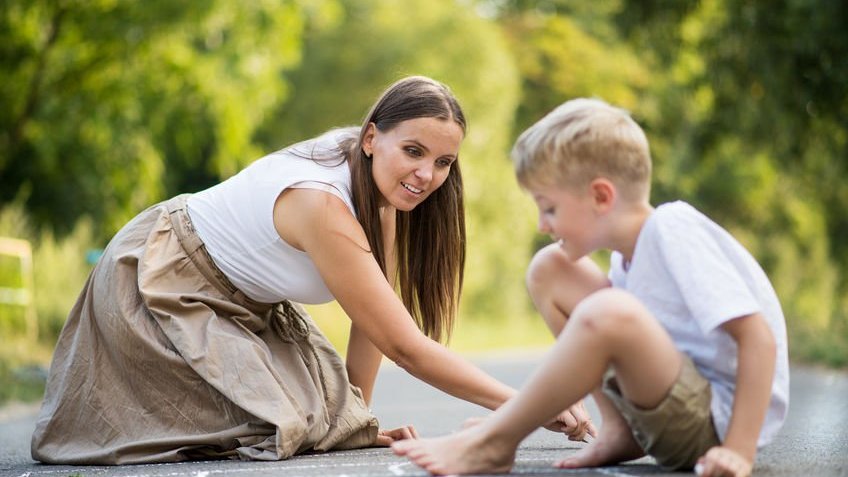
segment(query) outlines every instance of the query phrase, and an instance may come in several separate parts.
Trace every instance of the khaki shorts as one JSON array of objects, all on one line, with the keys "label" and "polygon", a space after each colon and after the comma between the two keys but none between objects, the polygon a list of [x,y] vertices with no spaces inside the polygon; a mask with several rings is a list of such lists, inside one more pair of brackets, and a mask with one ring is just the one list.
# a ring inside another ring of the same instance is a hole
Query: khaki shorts
[{"label": "khaki shorts", "polygon": [[710,448],[720,444],[712,421],[710,408],[711,400],[710,382],[700,375],[691,359],[681,352],[682,362],[680,374],[668,394],[658,406],[653,409],[643,409],[630,402],[622,395],[613,372],[609,371],[604,379],[602,390],[620,412],[629,425],[635,439],[647,454],[655,458],[661,466],[672,469],[683,469],[692,468],[698,459]]}]

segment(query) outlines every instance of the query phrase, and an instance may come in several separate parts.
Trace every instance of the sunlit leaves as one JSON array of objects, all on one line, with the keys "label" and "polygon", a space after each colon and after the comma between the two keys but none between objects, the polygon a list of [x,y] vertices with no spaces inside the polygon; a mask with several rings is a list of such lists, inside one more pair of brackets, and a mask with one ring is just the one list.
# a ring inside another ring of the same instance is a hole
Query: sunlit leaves
[{"label": "sunlit leaves", "polygon": [[224,2],[113,1],[7,1],[0,13],[0,45],[3,80],[0,95],[0,204],[14,199],[25,202],[36,223],[67,231],[81,215],[93,216],[98,233],[107,236],[141,208],[174,193],[197,190],[236,172],[264,150],[256,143],[255,130],[288,93],[282,73],[300,61],[301,38],[307,17],[316,19],[331,1],[315,0],[305,10],[299,1]]}]

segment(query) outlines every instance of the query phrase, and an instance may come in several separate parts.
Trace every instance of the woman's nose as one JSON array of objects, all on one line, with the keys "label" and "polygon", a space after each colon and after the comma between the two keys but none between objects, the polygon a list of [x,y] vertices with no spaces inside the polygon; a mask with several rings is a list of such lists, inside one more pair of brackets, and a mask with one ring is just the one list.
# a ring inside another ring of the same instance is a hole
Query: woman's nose
[{"label": "woman's nose", "polygon": [[415,176],[420,179],[426,181],[431,181],[433,174],[432,168],[433,170],[432,165],[426,165],[418,168],[415,172]]}]

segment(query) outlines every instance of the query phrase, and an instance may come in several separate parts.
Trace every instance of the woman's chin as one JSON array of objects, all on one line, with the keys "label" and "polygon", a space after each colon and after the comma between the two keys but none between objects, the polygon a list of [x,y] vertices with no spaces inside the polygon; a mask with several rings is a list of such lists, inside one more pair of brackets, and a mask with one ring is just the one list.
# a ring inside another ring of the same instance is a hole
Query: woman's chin
[{"label": "woman's chin", "polygon": [[419,205],[424,200],[420,198],[416,198],[411,200],[410,199],[394,201],[390,204],[399,211],[409,212]]}]

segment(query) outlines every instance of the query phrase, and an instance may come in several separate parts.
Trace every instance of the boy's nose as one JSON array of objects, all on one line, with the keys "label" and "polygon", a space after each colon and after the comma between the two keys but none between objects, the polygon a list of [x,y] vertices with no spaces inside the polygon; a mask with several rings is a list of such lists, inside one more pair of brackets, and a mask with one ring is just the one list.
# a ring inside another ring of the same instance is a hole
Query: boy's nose
[{"label": "boy's nose", "polygon": [[547,221],[542,214],[539,215],[538,224],[538,231],[543,234],[551,234],[552,231]]}]

